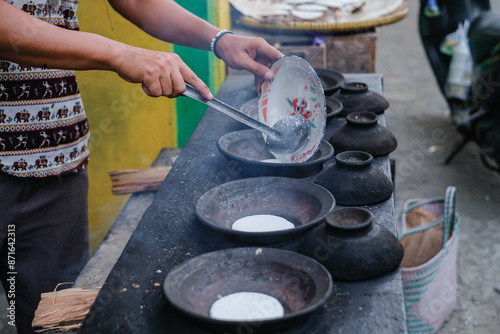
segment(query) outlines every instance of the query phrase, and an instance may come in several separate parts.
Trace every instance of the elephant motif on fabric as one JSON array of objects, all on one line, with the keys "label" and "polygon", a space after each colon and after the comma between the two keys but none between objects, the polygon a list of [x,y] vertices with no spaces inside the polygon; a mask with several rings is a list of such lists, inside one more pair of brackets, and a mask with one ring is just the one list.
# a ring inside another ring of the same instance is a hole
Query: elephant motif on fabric
[{"label": "elephant motif on fabric", "polygon": [[32,4],[25,4],[22,6],[22,10],[34,16],[35,15],[36,7],[37,9],[36,5]]},{"label": "elephant motif on fabric", "polygon": [[40,158],[35,161],[35,166],[37,169],[42,168],[47,168],[47,166],[48,162],[46,158]]},{"label": "elephant motif on fabric", "polygon": [[13,169],[17,171],[18,170],[23,170],[23,171],[27,169],[27,162],[25,161],[15,161],[13,164]]},{"label": "elephant motif on fabric", "polygon": [[42,119],[49,120],[50,118],[51,112],[48,110],[40,110],[37,115],[37,119],[40,121],[44,120]]},{"label": "elephant motif on fabric", "polygon": [[28,122],[30,117],[30,113],[26,112],[17,112],[15,116],[15,118],[16,122],[21,122],[19,121]]}]

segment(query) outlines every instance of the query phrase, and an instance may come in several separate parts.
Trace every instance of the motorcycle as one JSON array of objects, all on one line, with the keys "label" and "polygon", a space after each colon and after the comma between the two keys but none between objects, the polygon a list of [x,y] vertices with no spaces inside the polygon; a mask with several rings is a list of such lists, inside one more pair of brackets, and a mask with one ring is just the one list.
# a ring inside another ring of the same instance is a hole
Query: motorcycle
[{"label": "motorcycle", "polygon": [[[419,34],[432,70],[442,94],[445,98],[449,108],[452,124],[461,135],[461,139],[452,149],[445,161],[447,165],[467,143],[474,141],[479,147],[479,156],[484,166],[500,173],[500,13],[493,12],[489,0],[420,0],[419,21]],[[469,74],[456,72],[467,72],[467,64],[457,67],[457,61],[467,61],[464,57],[460,57],[457,50],[458,42],[453,46],[451,55],[443,52],[445,40],[454,34],[458,33],[460,29],[467,30],[466,38],[470,59],[471,70]],[[456,78],[464,82],[459,84],[459,94],[449,87],[457,84]]]}]

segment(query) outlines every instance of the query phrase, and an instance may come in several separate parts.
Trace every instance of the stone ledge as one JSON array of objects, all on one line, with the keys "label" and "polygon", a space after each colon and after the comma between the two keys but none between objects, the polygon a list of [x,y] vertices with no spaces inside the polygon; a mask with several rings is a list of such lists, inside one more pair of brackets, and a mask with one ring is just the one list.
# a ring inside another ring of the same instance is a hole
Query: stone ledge
[{"label": "stone ledge", "polygon": [[[156,192],[142,192],[140,193],[134,193],[127,202],[114,223],[113,224],[104,240],[87,264],[74,284],[73,287],[88,289],[100,288],[104,283],[109,273],[118,259],[144,213],[155,198]],[[164,166],[172,166],[175,159],[180,153],[182,149],[163,148],[152,165],[153,167]]]}]

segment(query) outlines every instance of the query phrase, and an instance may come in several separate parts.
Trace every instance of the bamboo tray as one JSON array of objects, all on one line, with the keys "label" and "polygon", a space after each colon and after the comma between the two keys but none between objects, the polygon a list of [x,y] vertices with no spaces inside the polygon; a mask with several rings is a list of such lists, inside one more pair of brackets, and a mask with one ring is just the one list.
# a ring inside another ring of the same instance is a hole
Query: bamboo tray
[{"label": "bamboo tray", "polygon": [[375,18],[357,21],[337,22],[307,21],[262,21],[252,17],[242,15],[239,19],[239,23],[247,27],[256,29],[274,31],[278,30],[283,31],[310,31],[326,33],[345,32],[351,32],[359,30],[364,30],[390,24],[398,21],[406,17],[409,11],[408,7],[410,0],[403,2],[395,11],[389,14]]}]

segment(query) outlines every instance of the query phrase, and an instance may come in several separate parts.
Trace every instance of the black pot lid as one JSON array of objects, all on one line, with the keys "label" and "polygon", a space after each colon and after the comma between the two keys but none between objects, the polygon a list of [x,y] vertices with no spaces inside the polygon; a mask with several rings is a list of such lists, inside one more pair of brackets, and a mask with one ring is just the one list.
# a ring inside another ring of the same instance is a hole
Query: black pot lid
[{"label": "black pot lid", "polygon": [[331,69],[321,68],[314,68],[314,69],[320,80],[324,90],[325,95],[331,95],[338,91],[344,83],[344,76],[339,72]]},{"label": "black pot lid", "polygon": [[397,147],[397,140],[391,131],[384,126],[378,123],[378,116],[371,112],[361,111],[359,112],[353,112],[346,116],[346,123],[342,126],[329,138],[329,142],[334,148],[336,153],[340,153],[346,151],[361,151],[366,152],[375,157],[386,155],[394,151]]},{"label": "black pot lid", "polygon": [[340,115],[345,116],[353,112],[362,111],[369,111],[377,114],[385,111],[389,106],[388,101],[381,95],[368,89],[368,85],[360,82],[353,82],[349,83],[344,83],[336,93],[332,96],[340,101],[343,105],[343,109]]},{"label": "black pot lid", "polygon": [[327,119],[330,119],[338,115],[342,112],[343,106],[341,102],[338,99],[328,96],[325,97],[326,101],[327,115]]}]

